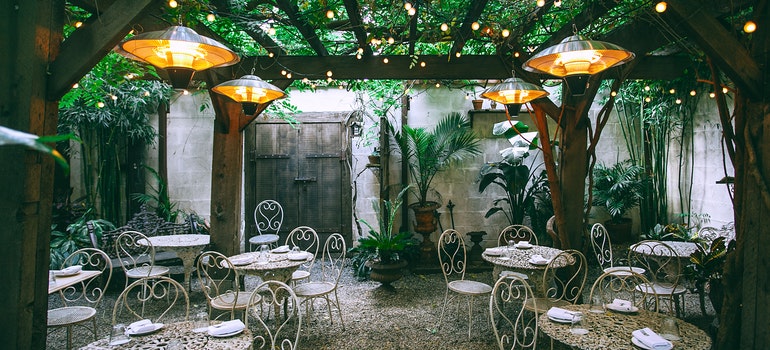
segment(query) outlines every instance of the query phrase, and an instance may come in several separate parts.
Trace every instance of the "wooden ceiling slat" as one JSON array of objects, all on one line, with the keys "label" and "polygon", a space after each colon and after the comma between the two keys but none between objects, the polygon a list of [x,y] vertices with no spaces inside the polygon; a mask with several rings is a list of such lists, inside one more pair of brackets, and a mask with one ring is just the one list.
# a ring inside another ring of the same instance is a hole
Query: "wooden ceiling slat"
[{"label": "wooden ceiling slat", "polygon": [[[259,27],[250,23],[244,23],[245,21],[241,19],[231,18],[235,24],[236,23],[243,23],[242,29],[247,34],[261,46],[270,52],[279,55],[285,55],[286,51]],[[230,1],[222,0],[211,0],[211,5],[218,9],[223,10],[223,13],[232,13],[234,12]]]},{"label": "wooden ceiling slat", "polygon": [[669,15],[664,16],[669,22],[675,24],[679,22],[692,34],[692,38],[708,56],[712,58],[718,65],[731,79],[734,83],[754,97],[759,98],[763,97],[761,93],[761,73],[759,67],[745,47],[716,19],[707,13],[700,3],[689,0],[669,0],[669,10],[679,18],[674,19]]},{"label": "wooden ceiling slat", "polygon": [[472,23],[478,20],[489,0],[478,0],[476,1],[472,1],[457,35],[453,38],[455,40],[449,53],[450,58],[455,57],[456,53],[461,52],[468,38],[470,38],[473,31],[471,27]]},{"label": "wooden ceiling slat", "polygon": [[314,29],[303,19],[299,15],[299,11],[296,2],[288,0],[276,0],[276,3],[281,10],[286,13],[293,25],[298,29],[310,46],[319,56],[328,56],[328,52],[327,50],[318,37]]},{"label": "wooden ceiling slat", "polygon": [[50,100],[58,100],[68,91],[74,83],[78,81],[89,71],[111,50],[120,42],[131,29],[132,22],[151,8],[154,0],[120,0],[115,2],[101,14],[92,16],[86,21],[85,25],[74,32],[62,43],[61,50],[55,61],[51,63],[49,69],[51,76],[48,83],[47,93]]},{"label": "wooden ceiling slat", "polygon": [[[420,60],[426,62],[426,67],[416,67],[408,69],[412,59],[407,55],[399,56],[379,56],[359,60],[352,56],[285,56],[277,58],[259,57],[249,57],[242,60],[242,65],[251,67],[254,62],[271,62],[277,59],[280,64],[270,64],[268,69],[259,69],[254,73],[265,80],[275,80],[286,79],[281,73],[282,68],[291,70],[294,79],[306,78],[313,80],[322,80],[326,78],[325,72],[333,68],[334,79],[385,79],[408,80],[416,79],[437,80],[468,79],[502,79],[510,77],[510,64],[497,56],[467,55],[447,61],[447,56],[420,56]],[[683,69],[689,66],[689,59],[680,57],[658,56],[645,57],[628,78],[641,79],[672,79],[681,76]],[[230,71],[225,71],[228,67],[217,69],[217,71],[223,71],[222,75],[231,76]],[[549,79],[554,78],[547,76],[533,76],[540,79]],[[388,57],[389,63],[382,63]]]},{"label": "wooden ceiling slat", "polygon": [[359,47],[363,49],[363,56],[370,56],[373,54],[371,46],[369,44],[367,34],[364,29],[359,6],[357,0],[343,0],[351,27],[357,40]]}]

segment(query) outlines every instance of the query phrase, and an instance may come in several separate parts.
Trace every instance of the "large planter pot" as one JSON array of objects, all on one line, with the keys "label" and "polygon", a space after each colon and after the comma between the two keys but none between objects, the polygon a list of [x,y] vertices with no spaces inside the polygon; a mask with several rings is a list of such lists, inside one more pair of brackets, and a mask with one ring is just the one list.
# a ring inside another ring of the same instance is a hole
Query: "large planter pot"
[{"label": "large planter pot", "polygon": [[618,221],[607,221],[603,224],[608,232],[613,243],[622,243],[631,241],[632,220],[629,218],[622,218]]},{"label": "large planter pot", "polygon": [[415,203],[409,206],[413,211],[415,216],[414,229],[417,232],[423,235],[423,240],[420,246],[421,256],[421,261],[424,263],[429,263],[436,259],[433,259],[436,248],[430,238],[431,233],[435,231],[437,227],[437,222],[434,213],[440,206],[440,204],[433,202],[427,202],[426,205],[420,205],[419,203]]},{"label": "large planter pot", "polygon": [[402,278],[403,274],[402,269],[407,266],[407,261],[401,260],[394,263],[385,264],[377,262],[369,261],[365,262],[367,267],[371,268],[370,279],[381,283],[387,285]]}]

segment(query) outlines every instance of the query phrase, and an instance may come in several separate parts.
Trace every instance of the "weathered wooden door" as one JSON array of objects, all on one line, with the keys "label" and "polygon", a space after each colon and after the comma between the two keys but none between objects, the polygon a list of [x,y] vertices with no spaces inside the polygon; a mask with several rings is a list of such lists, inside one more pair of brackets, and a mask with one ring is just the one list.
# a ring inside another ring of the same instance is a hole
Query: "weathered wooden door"
[{"label": "weathered wooden door", "polygon": [[284,207],[284,218],[280,233],[280,242],[284,241],[287,233],[297,226],[309,226],[317,231],[322,241],[331,233],[340,232],[349,244],[352,236],[351,223],[351,199],[349,165],[349,142],[344,121],[349,113],[305,113],[295,117],[301,122],[297,127],[277,120],[263,120],[255,122],[246,130],[245,151],[245,198],[246,238],[257,234],[253,214],[256,204],[265,199],[274,199]]}]

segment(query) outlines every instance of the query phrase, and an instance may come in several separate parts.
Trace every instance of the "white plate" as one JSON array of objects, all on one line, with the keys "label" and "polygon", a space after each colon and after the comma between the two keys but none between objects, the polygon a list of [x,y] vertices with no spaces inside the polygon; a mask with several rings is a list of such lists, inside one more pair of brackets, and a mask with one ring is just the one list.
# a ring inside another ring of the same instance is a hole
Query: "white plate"
[{"label": "white plate", "polygon": [[[649,347],[645,345],[635,337],[633,337],[633,335],[631,340],[633,344],[642,349],[649,350],[655,350],[651,347]],[[672,349],[673,347],[673,343],[672,346],[667,349]]]},{"label": "white plate", "polygon": [[516,249],[520,249],[525,250],[534,248],[533,247],[533,245],[525,246],[520,246],[516,245],[515,247]]},{"label": "white plate", "polygon": [[[628,273],[630,267],[626,266],[622,266],[620,267],[614,267],[605,269],[604,272],[609,273],[621,273],[625,272]],[[636,267],[631,267],[630,270],[639,274],[644,274],[645,272],[646,271],[642,268]]]},{"label": "white plate", "polygon": [[498,249],[488,249],[484,251],[484,255],[485,254],[489,256],[499,256],[503,255],[503,251]]},{"label": "white plate", "polygon": [[57,277],[64,277],[73,276],[79,274],[82,270],[82,266],[78,265],[76,265],[60,270],[54,271],[54,275]]},{"label": "white plate", "polygon": [[208,334],[213,337],[219,338],[223,338],[233,336],[239,334],[243,332],[244,328],[229,333],[221,334],[212,334],[210,331]]},{"label": "white plate", "polygon": [[625,307],[619,307],[615,305],[610,303],[611,304],[605,304],[605,308],[612,311],[622,313],[634,313],[638,312],[638,308],[634,306],[631,306],[627,308]]},{"label": "white plate", "polygon": [[295,261],[303,261],[307,259],[307,253],[303,252],[299,252],[301,253],[293,253],[287,254],[287,258],[290,260]]},{"label": "white plate", "polygon": [[157,331],[163,328],[165,324],[161,323],[154,323],[152,328],[146,328],[148,329],[142,332],[139,332],[129,329],[126,330],[126,334],[130,336],[146,335]]},{"label": "white plate", "polygon": [[548,319],[554,322],[564,324],[569,324],[573,321],[570,320],[567,320],[558,318],[554,318],[550,316],[548,316]]},{"label": "white plate", "polygon": [[535,262],[530,259],[528,262],[533,265],[540,266],[544,266],[548,265],[549,261],[548,260],[544,262]]},{"label": "white plate", "polygon": [[499,257],[498,257],[495,259],[502,261],[507,261],[511,259],[509,257],[501,256]]}]

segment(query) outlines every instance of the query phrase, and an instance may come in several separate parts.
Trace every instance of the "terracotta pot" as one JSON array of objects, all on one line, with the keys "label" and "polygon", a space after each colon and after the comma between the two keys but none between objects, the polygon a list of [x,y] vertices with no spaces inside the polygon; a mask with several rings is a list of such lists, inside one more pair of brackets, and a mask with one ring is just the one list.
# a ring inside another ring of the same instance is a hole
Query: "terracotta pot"
[{"label": "terracotta pot", "polygon": [[434,213],[440,206],[440,204],[433,202],[427,202],[426,205],[422,206],[417,203],[411,204],[409,207],[413,210],[415,217],[414,230],[419,233],[426,234],[433,233],[436,229],[437,224],[435,218]]},{"label": "terracotta pot", "polygon": [[380,156],[378,155],[368,155],[368,159],[370,164],[380,164]]},{"label": "terracotta pot", "polygon": [[398,262],[386,264],[369,261],[365,262],[367,267],[371,268],[370,277],[371,280],[387,285],[402,278],[403,274],[402,269],[407,266],[407,261],[403,260],[398,261]]},{"label": "terracotta pot", "polygon": [[483,100],[479,99],[473,99],[472,102],[474,110],[481,110],[483,105]]},{"label": "terracotta pot", "polygon": [[627,242],[631,240],[632,221],[630,218],[622,218],[616,222],[611,221],[607,221],[603,224],[608,232],[613,243],[618,242],[618,243]]}]

